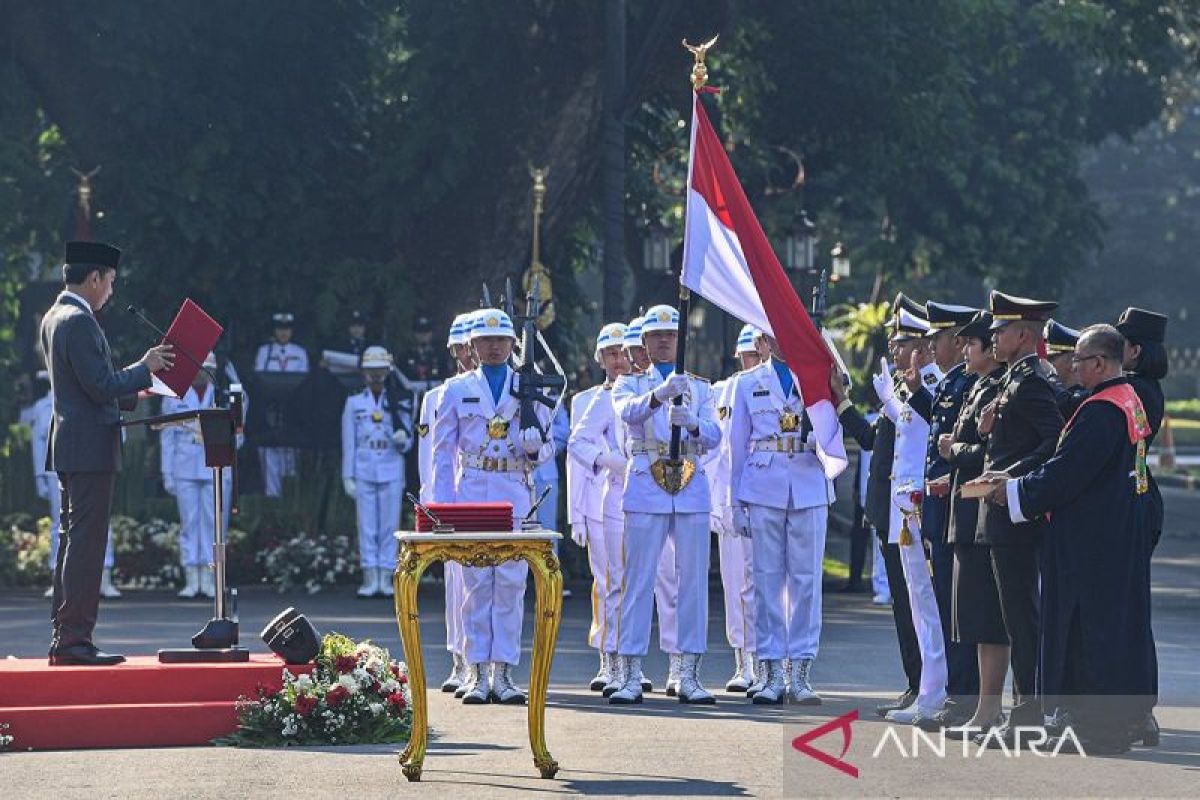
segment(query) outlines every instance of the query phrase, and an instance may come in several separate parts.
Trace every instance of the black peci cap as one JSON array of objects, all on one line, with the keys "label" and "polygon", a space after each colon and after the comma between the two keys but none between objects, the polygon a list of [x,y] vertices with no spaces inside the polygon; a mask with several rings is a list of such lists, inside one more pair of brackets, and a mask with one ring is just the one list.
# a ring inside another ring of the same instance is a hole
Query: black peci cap
[{"label": "black peci cap", "polygon": [[1115,326],[1126,338],[1145,343],[1162,343],[1165,339],[1165,333],[1168,317],[1159,313],[1135,307],[1129,307],[1120,316]]},{"label": "black peci cap", "polygon": [[121,252],[118,248],[105,243],[88,241],[71,241],[66,243],[64,264],[69,265],[96,266],[107,268],[116,269],[120,260]]}]

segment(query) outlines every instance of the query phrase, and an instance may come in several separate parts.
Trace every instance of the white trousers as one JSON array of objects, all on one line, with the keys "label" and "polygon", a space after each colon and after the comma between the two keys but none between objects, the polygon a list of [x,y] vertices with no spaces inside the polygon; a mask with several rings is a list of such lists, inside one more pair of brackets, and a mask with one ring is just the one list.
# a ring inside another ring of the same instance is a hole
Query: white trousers
[{"label": "white trousers", "polygon": [[461,656],[465,654],[465,642],[463,625],[462,606],[464,597],[463,574],[463,568],[458,562],[446,561],[444,565],[444,579],[446,602],[446,650]]},{"label": "white trousers", "polygon": [[[60,535],[61,513],[61,490],[56,475],[51,474],[51,488],[49,493],[50,515],[50,548],[48,560],[49,568],[52,576],[55,569]],[[104,569],[110,569],[114,566],[113,539],[112,529],[110,525],[106,546],[104,561]]]},{"label": "white trousers", "polygon": [[283,478],[296,475],[296,461],[297,453],[294,448],[268,447],[260,447],[259,454],[265,496],[280,497],[282,493]]},{"label": "white trousers", "polygon": [[519,661],[526,581],[529,567],[522,561],[505,563],[495,567],[462,567],[463,583],[462,622],[465,642],[464,655],[468,663],[501,662],[516,665]]},{"label": "white trousers", "polygon": [[878,595],[880,594],[890,598],[890,591],[887,579],[886,568],[880,541],[874,530],[870,528],[869,535],[871,540],[873,555],[871,579],[873,592]]},{"label": "white trousers", "polygon": [[624,570],[625,582],[621,604],[618,652],[624,656],[644,656],[648,650],[651,625],[651,599],[665,544],[670,540],[674,545],[674,576],[678,589],[676,611],[675,644],[679,652],[700,654],[706,651],[708,611],[709,526],[707,513],[686,514],[626,512],[624,535]]},{"label": "white trousers", "polygon": [[753,571],[753,548],[751,540],[741,536],[718,532],[717,536],[721,578],[725,605],[725,629],[728,642],[732,648],[756,651],[756,639],[755,626],[756,612],[755,581]]},{"label": "white trousers", "polygon": [[[180,530],[180,564],[185,568],[206,566],[212,561],[215,536],[215,511],[213,499],[213,479],[204,480],[181,479],[176,481],[176,499],[181,523]],[[223,484],[224,493],[223,524],[227,529],[229,517],[229,495],[232,485],[231,475],[225,470]]]},{"label": "white trousers", "polygon": [[655,579],[654,590],[654,605],[658,622],[659,642],[660,652],[674,654],[681,652],[678,645],[678,616],[679,584],[676,563],[676,551],[674,539],[669,537],[664,541]]},{"label": "white trousers", "polygon": [[591,598],[592,602],[592,622],[588,636],[588,643],[591,647],[608,652],[616,652],[622,580],[622,540],[624,521],[620,516],[608,516],[603,521],[591,518],[585,518],[588,557],[593,579]]},{"label": "white trousers", "polygon": [[402,480],[388,482],[358,481],[356,496],[360,565],[363,569],[382,569],[394,570],[396,566],[398,543],[394,535],[399,526],[401,503],[404,487]]},{"label": "white trousers", "polygon": [[946,687],[948,678],[944,639],[936,597],[923,546],[918,522],[914,520],[909,523],[913,545],[899,545],[914,626],[916,631],[921,659],[921,676],[917,704],[919,709],[928,712],[936,711],[943,705],[947,697]]},{"label": "white trousers", "polygon": [[822,619],[822,570],[828,515],[828,506],[784,510],[749,504],[749,511],[756,605],[755,610],[756,656],[764,660],[815,658],[818,653]]}]

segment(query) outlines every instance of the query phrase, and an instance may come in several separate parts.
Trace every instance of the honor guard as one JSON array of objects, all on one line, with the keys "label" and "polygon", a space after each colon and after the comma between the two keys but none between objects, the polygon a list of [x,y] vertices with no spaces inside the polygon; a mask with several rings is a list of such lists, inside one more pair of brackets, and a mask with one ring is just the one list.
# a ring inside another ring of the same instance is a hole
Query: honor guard
[{"label": "honor guard", "polygon": [[569,521],[573,540],[588,551],[589,564],[593,577],[592,596],[592,622],[588,635],[588,644],[599,652],[600,667],[590,684],[591,691],[601,691],[613,681],[617,654],[618,616],[622,578],[621,546],[624,523],[621,506],[621,492],[627,460],[621,451],[612,402],[612,387],[616,380],[630,371],[629,362],[622,347],[627,327],[621,323],[611,323],[602,328],[597,337],[594,357],[605,373],[605,382],[576,394],[571,405],[571,432],[568,444],[567,476]]},{"label": "honor guard", "polygon": [[[891,476],[892,506],[889,524],[889,541],[899,545],[905,583],[921,659],[920,685],[916,701],[906,708],[887,712],[885,720],[906,724],[927,724],[941,711],[946,700],[947,667],[944,641],[937,601],[927,561],[920,520],[920,507],[924,492],[929,423],[912,409],[908,388],[899,393],[885,360],[882,370],[873,380],[875,390],[882,402],[882,413],[895,425],[896,434]],[[897,369],[903,372],[913,361],[913,352],[925,347],[923,339],[929,329],[928,321],[902,308],[898,311],[895,329],[890,345]],[[935,387],[941,377],[935,363],[919,369],[919,379],[924,386]]]},{"label": "honor guard", "polygon": [[[519,429],[520,402],[512,394],[514,372],[508,364],[516,338],[512,320],[502,311],[487,308],[476,313],[470,336],[480,367],[446,384],[434,420],[434,499],[438,502],[510,502],[513,507],[515,527],[532,507],[532,470],[545,459],[554,457],[554,441],[544,441],[538,428]],[[513,684],[510,672],[519,659],[524,597],[528,565],[510,562],[493,567],[463,567],[464,597],[462,610],[469,681],[462,702],[483,705],[493,698],[502,703],[525,703],[526,695]],[[537,406],[538,419],[544,428],[550,425],[550,410]]]},{"label": "honor guard", "polygon": [[1080,334],[1078,330],[1070,328],[1050,318],[1046,323],[1043,333],[1046,345],[1047,359],[1056,373],[1059,385],[1055,387],[1060,410],[1064,419],[1069,419],[1086,398],[1088,394],[1080,382],[1071,362]]},{"label": "honor guard", "polygon": [[[752,697],[755,704],[778,704],[787,699],[805,705],[820,705],[821,699],[810,684],[811,669],[818,652],[821,624],[821,582],[828,509],[835,496],[816,453],[816,444],[795,379],[773,339],[766,336],[772,360],[736,377],[732,391],[729,443],[731,468],[730,496],[733,509],[733,528],[753,550],[756,644],[767,674],[762,686]],[[785,658],[790,675],[784,675]]]},{"label": "honor guard", "polygon": [[718,533],[718,550],[725,608],[725,628],[727,639],[734,653],[734,671],[725,688],[730,692],[746,692],[756,681],[755,658],[755,598],[751,541],[734,530],[729,486],[731,473],[729,437],[734,386],[739,376],[761,365],[765,348],[761,331],[751,325],[745,325],[738,334],[734,356],[739,360],[741,370],[726,380],[713,384],[722,436],[722,445],[710,453],[705,465],[713,501],[711,528]]},{"label": "honor guard", "polygon": [[[641,703],[642,687],[637,677],[649,643],[652,589],[665,540],[675,542],[675,573],[678,586],[677,631],[681,668],[678,696],[683,703],[713,703],[716,699],[700,685],[698,673],[701,657],[706,649],[709,549],[709,517],[712,505],[701,457],[721,442],[710,384],[690,375],[673,373],[681,318],[676,310],[666,305],[650,308],[642,325],[642,339],[653,364],[648,372],[620,377],[613,389],[613,404],[624,425],[627,452],[630,456],[623,497],[624,515],[625,588],[621,606],[618,651],[627,681],[608,700],[614,704]],[[677,469],[667,461],[673,426],[681,429],[681,465]]]},{"label": "honor guard", "polygon": [[370,346],[363,352],[361,363],[365,386],[361,392],[347,398],[341,418],[342,476],[346,494],[356,501],[360,564],[363,574],[363,582],[356,595],[365,598],[393,595],[391,576],[395,568],[398,545],[394,535],[399,523],[405,484],[404,456],[411,448],[411,406],[386,388],[387,378],[393,367],[393,358],[384,347]]},{"label": "honor guard", "polygon": [[[457,692],[465,687],[467,670],[462,621],[462,602],[463,598],[462,567],[458,562],[448,561],[444,563],[447,650],[452,654],[452,670],[441,686],[443,692]],[[435,501],[434,487],[433,452],[431,435],[435,420],[437,407],[446,386],[444,382],[426,392],[422,398],[416,431],[418,439],[418,470],[420,482],[420,501],[425,504]],[[474,370],[477,365],[468,337],[473,318],[471,313],[456,315],[451,325],[447,341],[447,347],[454,362],[457,377]]]},{"label": "honor guard", "polygon": [[[160,462],[163,485],[166,491],[176,498],[180,519],[180,561],[185,577],[185,585],[178,593],[179,598],[213,597],[215,592],[214,573],[210,566],[215,532],[214,481],[212,468],[206,465],[204,445],[198,420],[193,419],[186,425],[166,426],[160,434]],[[217,407],[217,390],[208,373],[219,368],[214,354],[209,353],[185,394],[181,398],[163,397],[161,413],[167,414]],[[231,497],[232,473],[226,469],[223,473],[223,497]],[[223,508],[223,526],[228,527],[229,505],[227,501]]]},{"label": "honor guard", "polygon": [[[307,351],[292,341],[294,317],[290,312],[279,312],[272,315],[273,339],[259,347],[255,360],[255,372],[280,372],[307,373],[309,369]],[[297,455],[295,448],[277,447],[260,447],[259,452],[265,495],[278,498],[282,493],[283,478],[295,476]]]},{"label": "honor guard", "polygon": [[332,349],[354,354],[361,357],[367,347],[366,334],[366,323],[365,316],[358,310],[352,310],[348,316],[346,336],[343,341]]}]

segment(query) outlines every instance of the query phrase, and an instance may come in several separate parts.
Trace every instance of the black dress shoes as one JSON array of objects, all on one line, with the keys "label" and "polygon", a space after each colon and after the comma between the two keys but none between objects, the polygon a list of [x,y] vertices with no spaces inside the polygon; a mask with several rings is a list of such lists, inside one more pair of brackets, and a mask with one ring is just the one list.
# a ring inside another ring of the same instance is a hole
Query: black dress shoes
[{"label": "black dress shoes", "polygon": [[104,653],[90,643],[76,645],[52,647],[49,653],[49,666],[111,666],[126,661],[124,655]]},{"label": "black dress shoes", "polygon": [[908,689],[893,701],[876,706],[875,713],[882,718],[892,711],[904,709],[909,707],[917,700],[918,692],[913,689]]}]

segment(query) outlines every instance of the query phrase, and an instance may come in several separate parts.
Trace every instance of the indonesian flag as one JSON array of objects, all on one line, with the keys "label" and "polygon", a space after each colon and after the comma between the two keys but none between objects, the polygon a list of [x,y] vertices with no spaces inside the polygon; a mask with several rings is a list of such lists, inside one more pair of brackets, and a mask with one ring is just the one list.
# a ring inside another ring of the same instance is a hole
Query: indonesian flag
[{"label": "indonesian flag", "polygon": [[685,286],[739,319],[775,337],[794,376],[817,440],[817,452],[827,477],[833,479],[847,467],[848,461],[829,382],[833,357],[782,268],[759,223],[696,93],[694,99],[683,257],[681,281]]}]

